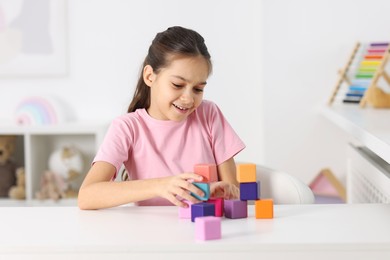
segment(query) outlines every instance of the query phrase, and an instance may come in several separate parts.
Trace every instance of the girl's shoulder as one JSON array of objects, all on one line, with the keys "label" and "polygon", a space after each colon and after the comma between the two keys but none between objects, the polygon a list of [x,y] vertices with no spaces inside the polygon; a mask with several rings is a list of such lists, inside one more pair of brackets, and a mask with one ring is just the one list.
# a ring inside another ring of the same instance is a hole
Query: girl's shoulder
[{"label": "girl's shoulder", "polygon": [[112,125],[121,126],[131,126],[133,127],[139,125],[140,122],[143,121],[143,117],[144,117],[142,109],[139,109],[134,112],[127,113],[119,116],[117,117],[112,121]]}]

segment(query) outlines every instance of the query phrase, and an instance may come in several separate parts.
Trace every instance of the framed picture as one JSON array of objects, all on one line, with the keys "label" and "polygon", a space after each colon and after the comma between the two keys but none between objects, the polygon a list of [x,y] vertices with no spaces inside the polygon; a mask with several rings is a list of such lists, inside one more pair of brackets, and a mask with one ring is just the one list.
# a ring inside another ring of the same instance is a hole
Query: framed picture
[{"label": "framed picture", "polygon": [[68,61],[67,63],[66,24],[66,0],[0,0],[0,77],[46,76],[65,76],[67,73]]}]

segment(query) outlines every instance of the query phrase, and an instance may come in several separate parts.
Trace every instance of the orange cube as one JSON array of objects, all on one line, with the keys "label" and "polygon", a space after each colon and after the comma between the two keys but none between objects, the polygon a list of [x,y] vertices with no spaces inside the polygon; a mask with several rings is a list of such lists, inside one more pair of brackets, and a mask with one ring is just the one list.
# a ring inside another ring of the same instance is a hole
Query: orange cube
[{"label": "orange cube", "polygon": [[273,199],[261,199],[255,201],[255,218],[258,219],[272,219],[273,217],[273,207],[274,209]]},{"label": "orange cube", "polygon": [[248,163],[249,164],[237,164],[236,168],[237,174],[236,172],[237,181],[240,183],[256,182],[256,164],[252,164]]}]

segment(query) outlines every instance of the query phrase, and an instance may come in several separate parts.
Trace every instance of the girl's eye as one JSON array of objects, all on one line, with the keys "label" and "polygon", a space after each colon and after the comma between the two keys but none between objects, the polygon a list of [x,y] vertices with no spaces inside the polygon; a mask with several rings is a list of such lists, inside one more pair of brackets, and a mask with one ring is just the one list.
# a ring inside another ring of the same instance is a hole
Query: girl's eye
[{"label": "girl's eye", "polygon": [[201,88],[195,88],[194,91],[198,93],[202,93],[203,91],[203,89]]},{"label": "girl's eye", "polygon": [[182,88],[183,86],[179,84],[172,83],[173,86],[177,88]]}]

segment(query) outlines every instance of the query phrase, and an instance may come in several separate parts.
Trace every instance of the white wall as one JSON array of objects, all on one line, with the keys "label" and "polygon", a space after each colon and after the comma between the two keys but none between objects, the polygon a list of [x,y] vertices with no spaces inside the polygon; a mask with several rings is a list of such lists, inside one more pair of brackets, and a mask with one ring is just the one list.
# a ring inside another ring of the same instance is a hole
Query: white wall
[{"label": "white wall", "polygon": [[156,33],[174,25],[179,25],[195,29],[204,36],[214,63],[214,72],[205,91],[205,97],[218,103],[230,122],[248,146],[236,159],[244,161],[261,162],[263,157],[261,93],[262,78],[261,69],[261,4],[255,0],[236,1],[232,0],[200,0],[196,1],[166,0],[127,1],[123,0],[68,0],[69,75],[61,78],[32,78],[0,79],[0,89],[4,91],[0,96],[0,121],[12,120],[13,112],[19,101],[29,95],[49,95],[61,100],[68,112],[68,116],[73,120],[94,121],[109,121],[126,110],[131,98],[141,64],[149,46]]},{"label": "white wall", "polygon": [[390,21],[389,11],[390,7],[390,2],[385,0],[324,0],[320,1],[304,0],[263,0],[264,58],[264,111],[265,163],[271,166],[288,171],[293,174],[299,176],[307,182],[311,181],[321,168],[330,167],[342,180],[345,174],[346,160],[344,144],[349,138],[340,130],[318,114],[318,106],[325,103],[331,94],[337,79],[337,70],[344,66],[356,41],[390,41],[389,27]]},{"label": "white wall", "polygon": [[355,42],[360,41],[389,40],[390,3],[385,0],[293,0],[212,0],[185,1],[177,0],[159,0],[137,1],[115,0],[68,0],[69,75],[61,78],[0,79],[0,120],[10,119],[16,104],[26,95],[50,94],[59,97],[68,108],[73,118],[77,120],[108,121],[125,111],[130,100],[142,60],[155,33],[173,25],[180,25],[190,27],[198,31],[205,37],[214,61],[214,73],[210,79],[205,95],[218,103],[231,123],[246,143],[248,148],[238,156],[238,160],[256,162],[287,171],[309,183],[322,167],[329,167],[342,179],[345,173],[345,143],[348,138],[344,133],[318,114],[318,107],[327,100],[337,79],[336,71],[343,66]]}]

